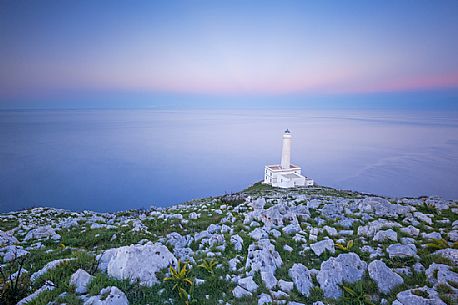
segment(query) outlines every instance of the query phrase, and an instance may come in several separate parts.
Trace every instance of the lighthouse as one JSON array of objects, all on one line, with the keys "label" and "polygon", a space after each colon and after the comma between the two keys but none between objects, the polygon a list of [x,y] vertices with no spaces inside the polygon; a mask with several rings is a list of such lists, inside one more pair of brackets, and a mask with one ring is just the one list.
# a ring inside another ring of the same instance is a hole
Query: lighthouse
[{"label": "lighthouse", "polygon": [[288,169],[290,168],[291,160],[291,141],[292,137],[290,131],[287,129],[283,135],[283,143],[282,150],[281,165],[282,169]]},{"label": "lighthouse", "polygon": [[309,186],[313,186],[315,182],[311,179],[302,175],[300,167],[291,163],[291,150],[292,136],[291,132],[287,129],[284,133],[282,137],[282,148],[281,163],[279,164],[269,165],[265,166],[264,181],[265,184],[269,184],[275,187],[286,188]]}]

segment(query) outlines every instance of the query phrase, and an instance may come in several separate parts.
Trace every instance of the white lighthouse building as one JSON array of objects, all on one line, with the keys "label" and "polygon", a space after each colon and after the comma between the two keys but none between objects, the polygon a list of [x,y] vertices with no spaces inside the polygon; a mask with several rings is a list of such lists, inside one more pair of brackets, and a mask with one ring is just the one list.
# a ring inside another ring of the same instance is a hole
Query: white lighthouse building
[{"label": "white lighthouse building", "polygon": [[291,144],[292,136],[289,130],[286,130],[283,136],[283,142],[282,151],[281,164],[269,165],[265,166],[264,184],[269,184],[275,187],[286,188],[301,186],[313,186],[314,182],[313,180],[301,175],[301,168],[298,166],[291,163]]}]

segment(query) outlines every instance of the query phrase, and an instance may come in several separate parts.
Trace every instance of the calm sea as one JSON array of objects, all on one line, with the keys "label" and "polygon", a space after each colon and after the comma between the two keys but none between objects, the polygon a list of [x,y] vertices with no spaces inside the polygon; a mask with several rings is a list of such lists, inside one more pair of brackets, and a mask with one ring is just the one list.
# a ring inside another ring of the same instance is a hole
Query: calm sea
[{"label": "calm sea", "polygon": [[289,128],[293,135],[292,161],[301,166],[304,174],[322,185],[394,196],[440,195],[446,198],[458,198],[458,117],[456,113],[321,111],[293,110],[140,110],[92,110],[0,111],[0,208],[2,212],[36,206],[47,206],[78,210],[114,211],[135,208],[147,208],[152,205],[165,206],[196,198],[238,191],[263,178],[264,165],[280,162],[281,138],[284,129]]}]

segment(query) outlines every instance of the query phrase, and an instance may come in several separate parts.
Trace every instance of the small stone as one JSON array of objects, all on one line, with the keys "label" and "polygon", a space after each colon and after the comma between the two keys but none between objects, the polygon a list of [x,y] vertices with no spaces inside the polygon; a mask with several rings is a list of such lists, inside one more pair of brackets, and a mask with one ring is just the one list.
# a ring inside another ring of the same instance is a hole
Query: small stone
[{"label": "small stone", "polygon": [[257,290],[258,286],[254,281],[252,277],[253,276],[249,276],[245,278],[243,278],[238,280],[238,285],[248,291],[253,292]]},{"label": "small stone", "polygon": [[391,241],[397,241],[398,239],[397,233],[393,230],[391,229],[387,229],[389,230],[379,230],[375,235],[373,240],[376,241],[380,242]]},{"label": "small stone", "polygon": [[252,296],[252,293],[245,289],[240,286],[236,286],[232,291],[232,294],[237,298],[241,298],[247,296]]},{"label": "small stone", "polygon": [[261,294],[258,301],[258,305],[271,304],[272,302],[272,297],[269,295],[262,293],[264,294]]},{"label": "small stone", "polygon": [[71,276],[70,281],[70,285],[74,285],[75,287],[75,292],[78,294],[83,294],[87,293],[87,287],[93,278],[89,273],[82,269],[79,269]]},{"label": "small stone", "polygon": [[335,254],[335,248],[333,240],[329,239],[326,239],[321,241],[310,245],[310,247],[315,254],[315,255],[320,256],[324,253],[325,249],[326,250],[333,254],[334,252]]}]

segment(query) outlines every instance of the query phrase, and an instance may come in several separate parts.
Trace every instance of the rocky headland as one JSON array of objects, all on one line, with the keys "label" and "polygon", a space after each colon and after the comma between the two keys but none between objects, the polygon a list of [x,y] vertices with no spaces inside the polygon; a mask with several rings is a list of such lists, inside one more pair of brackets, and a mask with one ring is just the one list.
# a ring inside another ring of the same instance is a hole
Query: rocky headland
[{"label": "rocky headland", "polygon": [[433,305],[458,304],[458,201],[446,200],[437,197],[391,198],[321,187],[278,189],[256,184],[240,193],[196,200],[168,208],[152,208],[148,210],[132,210],[116,213],[78,212],[49,208],[36,208],[0,215],[0,304],[82,304],[86,305],[167,304],[282,304],[291,305],[356,304]]}]

